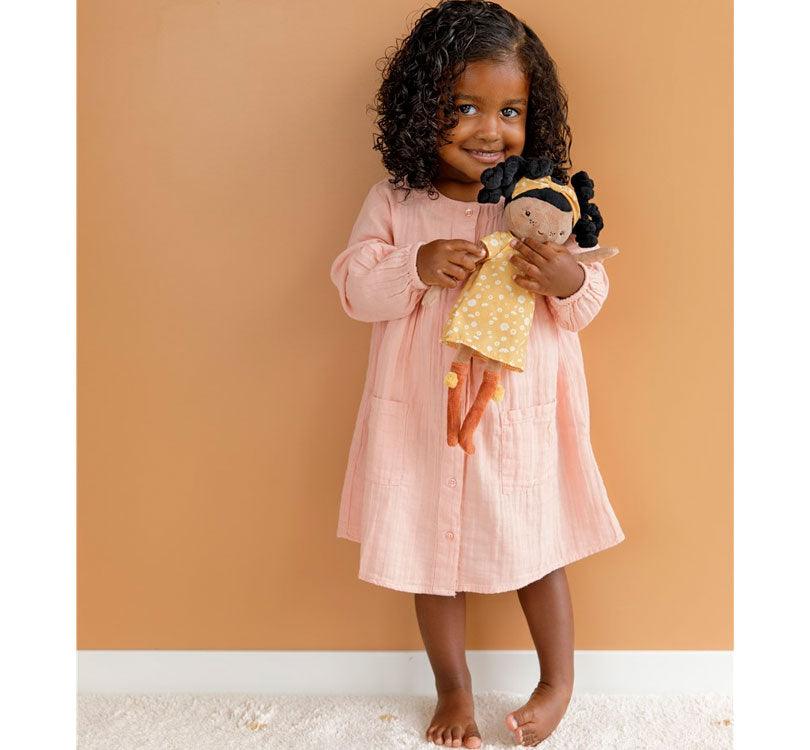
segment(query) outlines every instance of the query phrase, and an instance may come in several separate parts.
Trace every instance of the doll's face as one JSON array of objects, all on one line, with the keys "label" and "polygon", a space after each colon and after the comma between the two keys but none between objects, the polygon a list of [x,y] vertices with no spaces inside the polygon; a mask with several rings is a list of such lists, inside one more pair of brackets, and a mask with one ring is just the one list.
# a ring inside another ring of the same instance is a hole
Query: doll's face
[{"label": "doll's face", "polygon": [[563,244],[568,238],[572,232],[573,215],[571,211],[566,212],[540,199],[531,197],[523,198],[519,197],[506,204],[505,215],[508,229],[518,238],[533,237],[542,241]]}]

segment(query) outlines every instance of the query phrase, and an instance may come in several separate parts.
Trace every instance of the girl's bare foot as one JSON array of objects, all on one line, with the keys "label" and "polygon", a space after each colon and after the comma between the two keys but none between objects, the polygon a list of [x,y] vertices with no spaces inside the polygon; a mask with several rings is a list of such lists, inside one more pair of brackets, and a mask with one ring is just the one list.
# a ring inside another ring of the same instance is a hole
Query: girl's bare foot
[{"label": "girl's bare foot", "polygon": [[471,690],[465,686],[438,692],[438,699],[435,713],[426,732],[426,739],[437,745],[449,747],[480,748],[482,744],[481,736],[474,719],[474,709],[473,696]]},{"label": "girl's bare foot", "polygon": [[512,733],[517,744],[521,744],[525,746],[535,746],[547,738],[554,730],[564,716],[572,694],[572,687],[563,685],[553,686],[541,680],[526,703],[521,707],[508,714],[506,718],[506,726]]}]

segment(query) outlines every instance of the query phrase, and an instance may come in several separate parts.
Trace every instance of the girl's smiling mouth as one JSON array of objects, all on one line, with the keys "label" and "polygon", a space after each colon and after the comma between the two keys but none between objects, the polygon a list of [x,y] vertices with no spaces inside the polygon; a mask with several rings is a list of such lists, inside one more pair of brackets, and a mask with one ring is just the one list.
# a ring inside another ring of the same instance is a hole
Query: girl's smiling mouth
[{"label": "girl's smiling mouth", "polygon": [[477,161],[485,163],[495,163],[504,159],[504,150],[492,151],[487,151],[468,149],[465,148],[464,151]]}]

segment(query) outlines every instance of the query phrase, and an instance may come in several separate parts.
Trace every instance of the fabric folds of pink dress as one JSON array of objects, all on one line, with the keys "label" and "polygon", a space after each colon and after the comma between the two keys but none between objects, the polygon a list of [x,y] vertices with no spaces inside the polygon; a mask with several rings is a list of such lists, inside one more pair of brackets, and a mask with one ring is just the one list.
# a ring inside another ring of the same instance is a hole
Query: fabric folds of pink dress
[{"label": "fabric folds of pink dress", "polygon": [[[333,260],[330,275],[347,316],[372,324],[367,373],[349,449],[338,514],[337,536],[360,543],[359,579],[405,592],[453,595],[459,591],[494,593],[517,589],[562,566],[615,545],[626,538],[612,508],[591,447],[588,396],[578,332],[589,324],[600,310],[608,293],[608,280],[603,263],[581,264],[586,274],[582,288],[566,299],[537,296],[531,326],[525,372],[502,371],[504,399],[489,403],[476,433],[474,455],[446,444],[446,387],[442,382],[456,351],[440,341],[444,325],[460,289],[442,289],[436,305],[419,305],[427,286],[420,278],[415,266],[419,246],[438,238],[475,241],[502,228],[503,205],[459,201],[413,189],[407,197],[384,179],[370,188],[344,250]],[[482,383],[483,362],[473,357],[462,400],[463,415]],[[572,236],[567,246],[573,253],[579,250]]]}]

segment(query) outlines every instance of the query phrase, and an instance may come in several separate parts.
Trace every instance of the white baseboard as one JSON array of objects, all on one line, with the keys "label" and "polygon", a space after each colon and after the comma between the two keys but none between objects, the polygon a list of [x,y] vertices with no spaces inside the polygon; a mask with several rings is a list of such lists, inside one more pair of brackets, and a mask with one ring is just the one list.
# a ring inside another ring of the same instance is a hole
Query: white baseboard
[{"label": "white baseboard", "polygon": [[[425,651],[216,651],[78,650],[78,693],[241,693],[264,694],[394,694],[431,695],[434,689],[433,677]],[[575,655],[575,694],[590,693],[613,694],[708,693],[732,694],[732,651],[577,651]],[[538,680],[538,663],[535,651],[467,651],[474,692],[499,691],[528,694]]]}]

